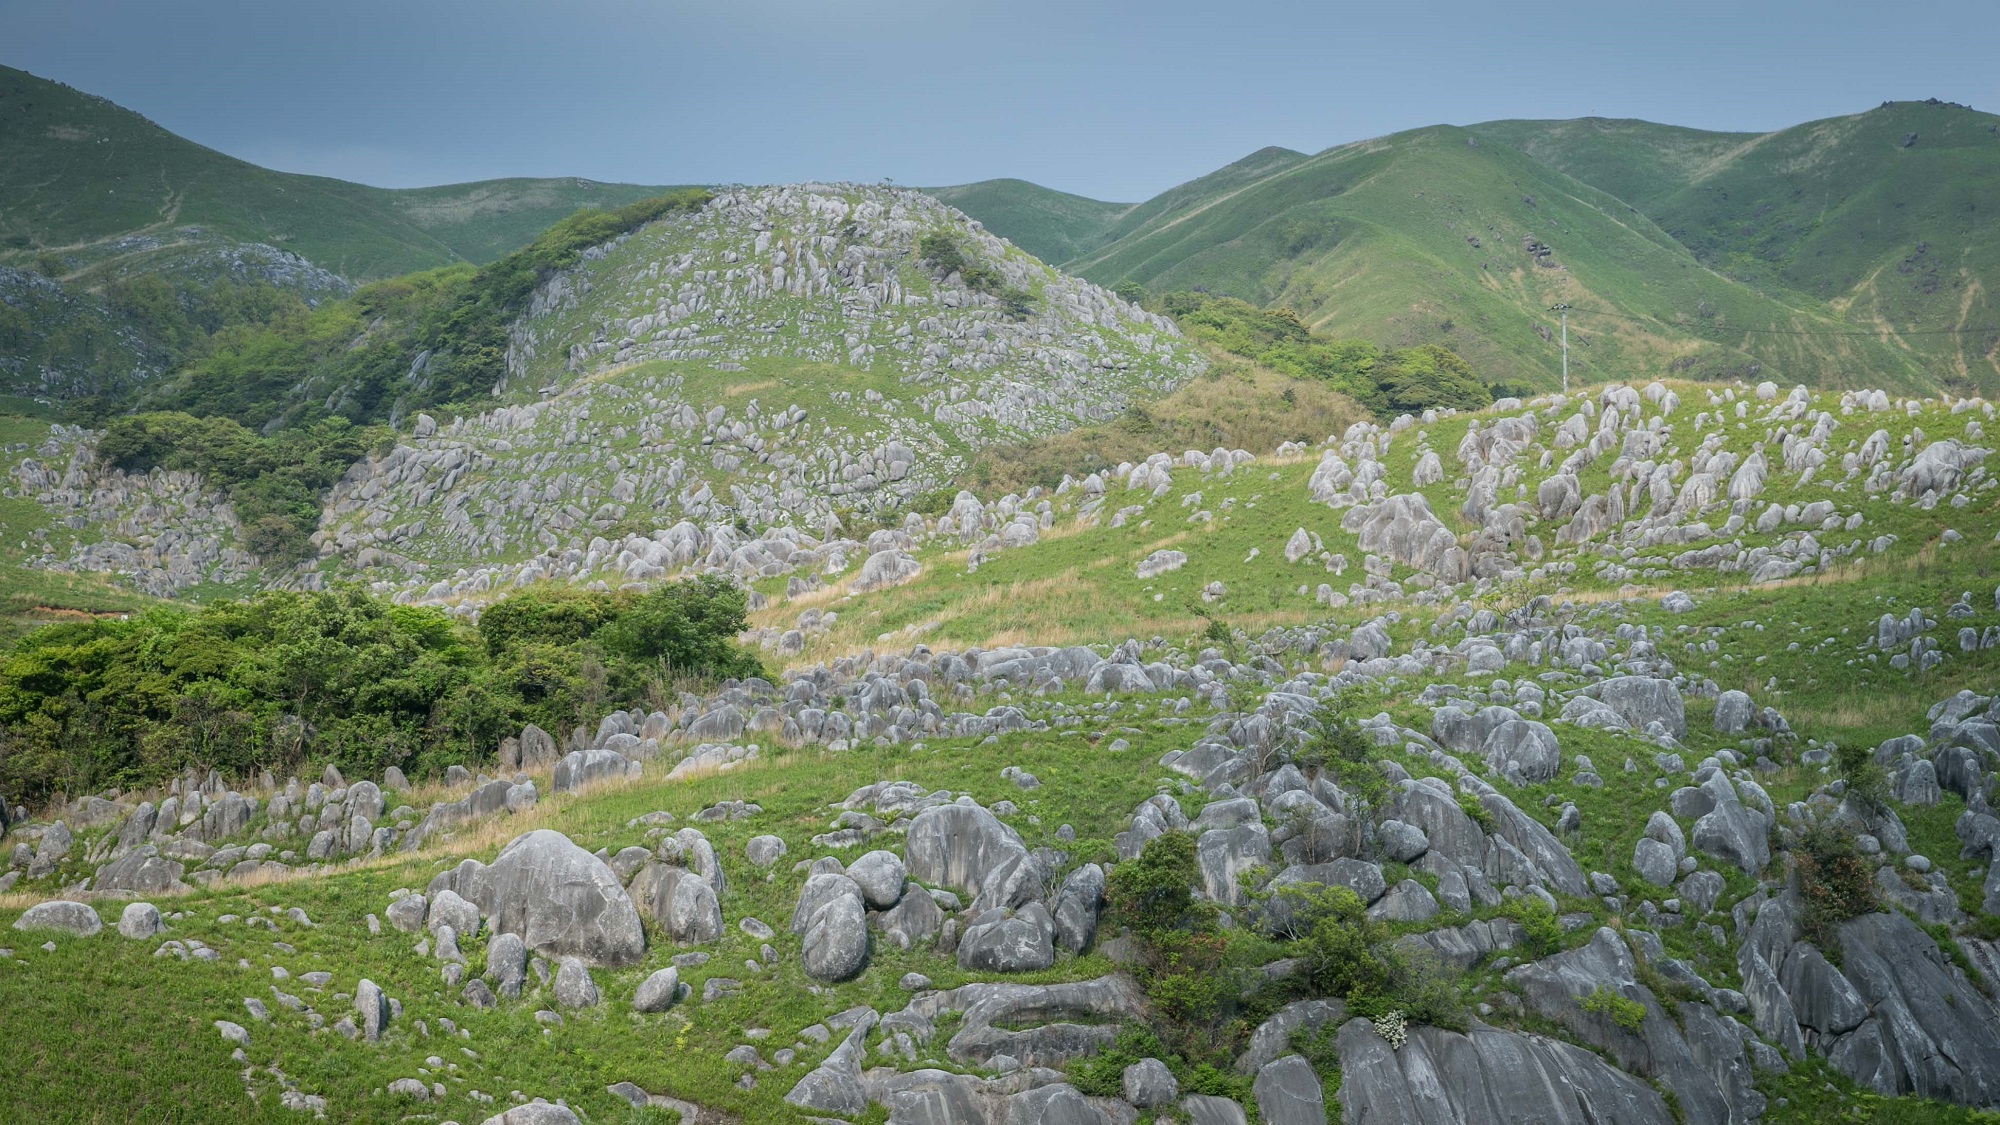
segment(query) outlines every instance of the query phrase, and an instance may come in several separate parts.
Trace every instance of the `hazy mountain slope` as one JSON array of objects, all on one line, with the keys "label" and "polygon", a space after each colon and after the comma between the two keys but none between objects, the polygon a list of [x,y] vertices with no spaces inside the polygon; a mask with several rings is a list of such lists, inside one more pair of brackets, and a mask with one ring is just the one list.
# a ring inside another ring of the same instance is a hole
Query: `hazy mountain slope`
[{"label": "hazy mountain slope", "polygon": [[1590,118],[1567,120],[1501,120],[1469,126],[1471,132],[1518,149],[1542,163],[1646,211],[1651,203],[1684,187],[1716,161],[1760,135],[1755,133],[1715,132],[1632,119]]},{"label": "hazy mountain slope", "polygon": [[392,190],[265,169],[188,141],[105,99],[12,68],[0,67],[0,261],[21,265],[48,251],[89,261],[103,259],[108,241],[135,234],[171,237],[178,228],[200,226],[212,237],[280,246],[352,280],[379,278],[466,260],[484,262],[526,243],[538,231],[582,206],[613,206],[658,194],[664,189],[566,179],[512,179],[406,190]]},{"label": "hazy mountain slope", "polygon": [[930,195],[977,218],[985,227],[1046,262],[1060,263],[1083,255],[1103,244],[1113,223],[1135,205],[1110,203],[1057,191],[1018,179],[996,179],[949,187],[921,189]]},{"label": "hazy mountain slope", "polygon": [[391,210],[447,246],[460,257],[475,263],[489,262],[524,245],[555,222],[586,206],[607,209],[674,191],[677,187],[606,183],[574,178],[510,178],[412,189],[369,189]]},{"label": "hazy mountain slope", "polygon": [[1542,161],[1631,202],[1715,270],[1763,290],[1789,289],[1834,308],[1855,328],[1894,327],[1898,346],[1934,381],[1954,380],[1965,388],[2000,375],[2000,310],[1995,309],[1990,289],[2000,278],[2000,232],[1989,217],[2000,208],[2000,118],[1940,102],[1896,102],[1863,113],[1813,122],[1765,135],[1710,133],[1625,121],[1497,122],[1473,127],[1475,132],[1514,144]]},{"label": "hazy mountain slope", "polygon": [[1843,329],[1826,310],[1772,300],[1704,268],[1664,231],[1616,199],[1464,129],[1435,127],[1330,150],[1200,192],[1178,189],[1172,209],[1152,207],[1152,216],[1074,267],[1102,284],[1133,277],[1154,291],[1197,288],[1295,308],[1321,330],[1402,345],[1438,341],[1462,352],[1486,378],[1548,387],[1559,377],[1560,354],[1546,309],[1559,301],[1619,315],[1574,318],[1572,369],[1582,379],[1636,372],[1753,372],[1768,368],[1789,378],[1839,383],[1865,372],[1897,387],[1920,385],[1924,374],[1893,349],[1873,341],[1798,335],[1744,335],[1744,328],[1806,333]]}]

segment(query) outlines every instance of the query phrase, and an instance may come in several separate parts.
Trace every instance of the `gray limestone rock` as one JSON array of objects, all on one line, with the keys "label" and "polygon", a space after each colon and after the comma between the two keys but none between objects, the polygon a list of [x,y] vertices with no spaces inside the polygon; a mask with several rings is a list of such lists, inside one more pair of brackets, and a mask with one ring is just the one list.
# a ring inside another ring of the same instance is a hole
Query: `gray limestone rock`
[{"label": "gray limestone rock", "polygon": [[1126,1067],[1122,1074],[1121,1091],[1125,1101],[1142,1110],[1155,1109],[1172,1105],[1178,1099],[1179,1089],[1177,1081],[1164,1063],[1158,1059],[1147,1057]]},{"label": "gray limestone rock", "polygon": [[668,967],[659,970],[648,976],[635,992],[632,1004],[633,1011],[650,1014],[665,1011],[679,999],[680,985],[677,968]]},{"label": "gray limestone rock", "polygon": [[1744,732],[1754,720],[1756,710],[1750,696],[1740,690],[1723,691],[1717,698],[1713,718],[1713,727],[1718,733],[1735,734]]},{"label": "gray limestone rock", "polygon": [[1326,1114],[1321,1083],[1310,1064],[1299,1055],[1288,1055],[1266,1064],[1259,1070],[1253,1085],[1253,1095],[1257,1104],[1261,1120],[1269,1125],[1326,1125]]},{"label": "gray limestone rock", "polygon": [[957,958],[960,967],[969,971],[1026,972],[1048,968],[1054,961],[1053,920],[1041,904],[1032,902],[1017,911],[994,909],[979,915],[966,929],[959,942]]},{"label": "gray limestone rock", "polygon": [[927,886],[944,887],[980,895],[987,875],[1008,860],[1026,857],[1026,849],[1016,834],[986,810],[970,803],[927,807],[914,817],[907,832],[904,859],[908,877]]},{"label": "gray limestone rock", "polygon": [[358,1027],[364,1039],[372,1043],[379,1040],[390,1019],[390,1007],[387,997],[379,987],[370,980],[364,978],[357,982],[353,1002]]},{"label": "gray limestone rock", "polygon": [[1713,808],[1696,821],[1692,835],[1693,847],[1711,856],[1734,864],[1749,874],[1757,875],[1769,861],[1768,824],[1763,813],[1745,806],[1726,776],[1717,773],[1699,787],[1713,801]]},{"label": "gray limestone rock", "polygon": [[1084,864],[1069,874],[1057,894],[1053,913],[1056,944],[1072,953],[1080,953],[1090,946],[1096,935],[1099,915],[1104,904],[1106,881],[1103,869],[1094,864]]},{"label": "gray limestone rock", "polygon": [[420,893],[411,893],[391,902],[384,912],[392,926],[403,932],[415,933],[423,929],[428,913],[428,898]]},{"label": "gray limestone rock", "polygon": [[1428,1027],[1411,1028],[1404,1048],[1393,1051],[1365,1019],[1352,1019],[1342,1026],[1336,1041],[1342,1067],[1341,1119],[1349,1125],[1402,1125],[1409,1122],[1545,1122],[1572,1125],[1612,1121],[1625,1125],[1673,1125],[1677,1120],[1651,1085],[1615,1069],[1587,1050],[1539,1036],[1504,1031],[1476,1023],[1464,1035]]},{"label": "gray limestone rock", "polygon": [[880,910],[894,906],[902,896],[906,877],[904,864],[901,858],[889,851],[877,850],[866,853],[847,866],[846,875],[858,888],[864,903],[869,907]]},{"label": "gray limestone rock", "polygon": [[191,889],[182,880],[184,865],[180,862],[159,857],[156,845],[146,844],[135,848],[113,862],[100,868],[92,885],[97,891],[151,895],[163,895]]},{"label": "gray limestone rock", "polygon": [[1636,843],[1633,856],[1633,866],[1646,881],[1657,887],[1671,887],[1678,876],[1678,861],[1671,846],[1651,837],[1642,837]]},{"label": "gray limestone rock", "polygon": [[844,894],[834,897],[817,908],[807,921],[803,934],[802,969],[814,979],[829,982],[845,980],[860,972],[867,962],[869,947],[868,929],[864,906],[859,894]]},{"label": "gray limestone rock", "polygon": [[128,904],[121,913],[118,929],[120,935],[129,939],[145,939],[162,931],[165,927],[160,912],[153,904],[145,902],[134,902]]},{"label": "gray limestone rock", "polygon": [[511,933],[497,933],[490,938],[487,945],[484,975],[501,997],[518,1000],[525,982],[527,971],[527,947],[521,936]]},{"label": "gray limestone rock", "polygon": [[1402,821],[1391,819],[1383,822],[1377,827],[1377,836],[1385,855],[1394,862],[1407,863],[1413,862],[1429,849],[1429,842],[1422,829]]},{"label": "gray limestone rock", "polygon": [[1593,691],[1595,697],[1621,715],[1633,730],[1644,730],[1651,722],[1659,722],[1677,740],[1686,736],[1685,708],[1681,695],[1671,680],[1653,677],[1621,676],[1600,682]]},{"label": "gray limestone rock", "polygon": [[103,923],[93,908],[86,903],[66,900],[50,900],[30,906],[15,922],[13,928],[17,930],[55,930],[82,937],[93,936],[101,930]]},{"label": "gray limestone rock", "polygon": [[1245,890],[1241,882],[1242,877],[1253,869],[1268,864],[1271,854],[1269,832],[1260,821],[1226,829],[1215,829],[1202,833],[1197,840],[1196,856],[1204,894],[1213,901],[1227,905],[1241,905],[1245,900]]},{"label": "gray limestone rock", "polygon": [[1436,916],[1440,909],[1437,901],[1428,889],[1414,879],[1404,879],[1388,890],[1368,911],[1368,916],[1381,921],[1396,922],[1422,922]]},{"label": "gray limestone rock", "polygon": [[450,889],[476,903],[495,931],[519,934],[531,950],[552,957],[575,956],[592,965],[618,967],[636,964],[644,954],[645,940],[638,912],[609,866],[556,831],[544,829],[524,834],[504,847],[492,865],[481,867],[469,861],[448,874],[456,876]]},{"label": "gray limestone rock", "polygon": [[583,961],[574,956],[563,956],[560,961],[553,988],[553,992],[557,1002],[565,1007],[577,1009],[597,1006],[600,1000],[599,990]]}]

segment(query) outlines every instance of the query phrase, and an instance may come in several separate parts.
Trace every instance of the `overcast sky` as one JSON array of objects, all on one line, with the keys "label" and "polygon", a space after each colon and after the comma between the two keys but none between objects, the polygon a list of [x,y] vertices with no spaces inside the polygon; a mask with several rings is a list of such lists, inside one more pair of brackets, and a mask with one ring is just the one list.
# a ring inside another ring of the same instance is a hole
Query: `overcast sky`
[{"label": "overcast sky", "polygon": [[1372,2],[989,0],[337,0],[0,0],[0,61],[113,99],[196,141],[267,166],[398,187],[503,176],[564,174],[643,183],[773,182],[817,178],[937,185],[1010,175],[1102,199],[1138,200],[1269,144],[1309,151],[1421,125],[1520,117],[1622,116],[1724,130],[1765,130],[1867,108],[1885,99],[1941,98],[2000,109],[2000,1],[1757,0],[1582,3],[1390,0]]}]

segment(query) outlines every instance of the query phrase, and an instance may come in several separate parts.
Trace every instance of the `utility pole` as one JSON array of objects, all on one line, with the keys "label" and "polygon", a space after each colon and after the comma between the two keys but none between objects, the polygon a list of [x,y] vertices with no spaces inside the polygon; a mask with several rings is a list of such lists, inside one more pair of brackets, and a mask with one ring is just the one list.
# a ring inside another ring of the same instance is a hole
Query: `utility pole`
[{"label": "utility pole", "polygon": [[1561,303],[1550,307],[1550,311],[1558,311],[1561,315],[1562,359],[1562,390],[1566,395],[1568,388],[1568,363],[1566,322],[1567,314],[1571,306],[1567,303]]}]

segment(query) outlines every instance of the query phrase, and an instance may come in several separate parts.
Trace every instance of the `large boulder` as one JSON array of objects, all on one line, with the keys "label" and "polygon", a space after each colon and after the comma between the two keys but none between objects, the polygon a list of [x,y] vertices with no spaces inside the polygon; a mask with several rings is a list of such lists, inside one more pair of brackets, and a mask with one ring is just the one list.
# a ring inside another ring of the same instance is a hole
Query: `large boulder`
[{"label": "large boulder", "polygon": [[541,829],[519,836],[504,847],[492,865],[461,864],[451,889],[479,906],[494,932],[518,933],[529,948],[553,959],[571,955],[594,967],[625,967],[639,963],[645,953],[645,938],[638,911],[608,865],[555,830]]},{"label": "large boulder", "polygon": [[160,857],[155,845],[147,844],[135,848],[114,862],[99,868],[93,886],[98,892],[149,895],[171,894],[192,889],[182,881],[183,863]]},{"label": "large boulder", "polygon": [[1008,860],[1025,858],[1028,850],[1015,833],[985,809],[969,803],[934,806],[921,811],[910,823],[905,843],[904,860],[908,877],[928,886],[949,888],[980,895],[988,874]]},{"label": "large boulder", "polygon": [[847,867],[846,874],[856,885],[866,905],[877,910],[886,909],[895,905],[902,897],[906,876],[904,863],[900,857],[886,850],[877,850],[864,854]]},{"label": "large boulder", "polygon": [[1406,1122],[1602,1122],[1623,1125],[1673,1125],[1678,1120],[1657,1091],[1642,1080],[1618,1070],[1583,1048],[1535,1035],[1500,1030],[1476,1022],[1464,1035],[1429,1027],[1412,1027],[1401,1050],[1391,1048],[1364,1018],[1343,1023],[1336,1039],[1343,1077],[1339,1094],[1343,1121],[1351,1125],[1399,1125]]},{"label": "large boulder", "polygon": [[1727,777],[1717,773],[1699,787],[1713,803],[1713,808],[1696,820],[1692,834],[1692,843],[1696,849],[1737,866],[1747,874],[1758,875],[1770,859],[1768,836],[1769,826],[1762,812],[1744,805]]},{"label": "large boulder", "polygon": [[1055,940],[1061,947],[1073,953],[1080,953],[1094,941],[1107,884],[1103,869],[1094,864],[1084,864],[1067,876],[1056,897],[1054,910]]},{"label": "large boulder", "polygon": [[840,894],[818,906],[807,920],[803,934],[801,964],[807,975],[817,980],[831,982],[846,980],[859,973],[868,961],[869,940],[865,908],[859,894]]},{"label": "large boulder", "polygon": [[36,904],[28,908],[14,923],[14,929],[23,931],[46,930],[66,932],[76,936],[88,937],[97,934],[102,929],[102,921],[92,907],[82,902],[63,900],[53,900]]},{"label": "large boulder", "polygon": [[1300,1055],[1288,1055],[1262,1066],[1252,1086],[1261,1120],[1269,1125],[1326,1125],[1327,1119],[1320,1080],[1310,1064]]},{"label": "large boulder", "polygon": [[1224,905],[1239,905],[1246,901],[1242,878],[1255,869],[1268,864],[1271,854],[1268,830],[1259,822],[1203,832],[1197,839],[1196,857],[1204,894],[1211,900]]},{"label": "large boulder", "polygon": [[121,936],[135,940],[148,938],[162,931],[165,927],[160,912],[153,904],[145,902],[132,902],[125,907],[120,918],[118,929]]},{"label": "large boulder", "polygon": [[709,883],[687,868],[649,861],[634,877],[629,891],[634,905],[642,914],[652,917],[670,939],[680,944],[701,944],[720,940],[724,930],[724,923],[717,896]]},{"label": "large boulder", "polygon": [[968,926],[961,938],[957,951],[958,965],[967,971],[1026,972],[1048,968],[1054,961],[1053,933],[1055,924],[1041,903],[1030,903],[1017,911],[994,909],[981,914]]},{"label": "large boulder", "polygon": [[1622,676],[1602,681],[1593,690],[1595,697],[1619,714],[1634,730],[1644,731],[1650,723],[1658,722],[1678,741],[1686,736],[1685,708],[1681,695],[1671,680],[1656,677]]}]

